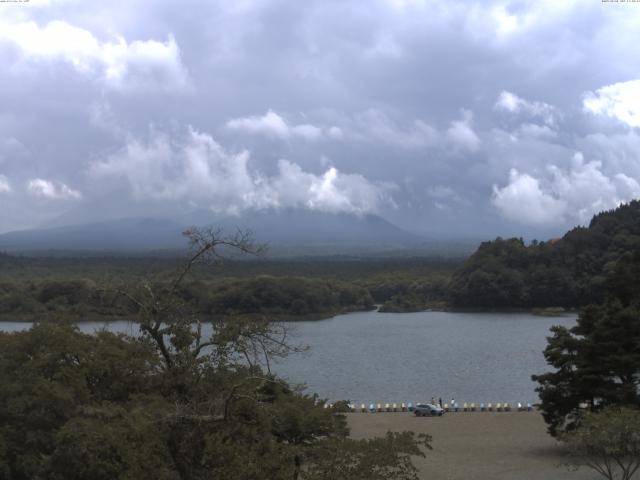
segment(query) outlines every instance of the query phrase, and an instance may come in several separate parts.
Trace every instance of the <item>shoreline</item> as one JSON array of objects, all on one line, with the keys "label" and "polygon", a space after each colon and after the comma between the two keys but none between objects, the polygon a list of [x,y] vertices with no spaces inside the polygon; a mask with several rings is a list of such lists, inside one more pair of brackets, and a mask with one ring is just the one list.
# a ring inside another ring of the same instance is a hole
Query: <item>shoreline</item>
[{"label": "shoreline", "polygon": [[[381,306],[377,304],[372,309],[360,310],[349,310],[333,312],[322,312],[300,316],[279,314],[279,315],[258,314],[218,315],[201,319],[205,322],[209,322],[219,318],[230,317],[258,318],[264,317],[273,322],[288,322],[292,323],[308,321],[319,321],[331,319],[338,316],[356,313],[381,313],[404,314],[428,312],[435,312],[469,314],[479,314],[494,313],[505,314],[509,313],[518,314],[529,314],[534,316],[550,318],[562,318],[578,316],[579,310],[568,310],[561,312],[555,312],[535,311],[539,309],[454,309],[450,308],[442,309],[430,308],[423,310],[399,311],[382,311],[377,307]],[[34,323],[40,321],[61,321],[55,318],[43,318],[46,314],[42,316],[26,316],[4,314],[0,316],[0,323]],[[109,323],[123,321],[136,322],[126,317],[97,316],[93,317],[74,318],[67,320],[73,323],[88,323],[92,322]]]}]

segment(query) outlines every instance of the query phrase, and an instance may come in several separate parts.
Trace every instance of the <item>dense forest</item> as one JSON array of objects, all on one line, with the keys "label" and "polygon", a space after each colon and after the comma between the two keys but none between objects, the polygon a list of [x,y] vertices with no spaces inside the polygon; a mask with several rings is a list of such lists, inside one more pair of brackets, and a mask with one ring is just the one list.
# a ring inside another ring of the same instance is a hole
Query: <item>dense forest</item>
[{"label": "dense forest", "polygon": [[576,308],[592,303],[600,303],[605,299],[607,280],[611,276],[619,260],[627,253],[637,251],[640,247],[640,201],[633,201],[614,210],[603,212],[593,217],[588,227],[575,227],[561,238],[543,242],[534,241],[528,245],[521,239],[500,239],[482,243],[478,249],[452,277],[447,289],[449,304],[455,308],[520,308],[553,307]]},{"label": "dense forest", "polygon": [[[355,257],[330,257],[326,258],[232,260],[194,268],[193,276],[176,292],[202,316],[208,318],[232,315],[266,316],[272,319],[285,320],[326,318],[341,313],[373,309],[376,303],[385,311],[401,311],[422,310],[444,298],[445,286],[453,270],[460,264],[460,260],[428,258],[363,259]],[[182,259],[172,257],[23,257],[0,254],[0,320],[30,320],[62,317],[77,320],[104,320],[131,317],[134,308],[121,293],[140,283],[161,287],[171,279]]]},{"label": "dense forest", "polygon": [[[256,314],[282,319],[290,315],[305,318],[309,316],[329,316],[344,312],[359,310],[369,310],[373,308],[373,300],[366,289],[345,282],[303,278],[259,276],[253,279],[230,280],[213,284],[195,280],[182,286],[177,294],[194,306],[200,314],[209,318],[223,315]],[[121,293],[127,291],[127,286],[116,284],[108,288],[101,286],[90,280],[47,280],[40,282],[30,282],[23,284],[7,282],[0,283],[0,318],[28,319],[45,318],[91,319],[131,317],[134,308]],[[154,285],[161,290],[163,283],[159,282]]]}]

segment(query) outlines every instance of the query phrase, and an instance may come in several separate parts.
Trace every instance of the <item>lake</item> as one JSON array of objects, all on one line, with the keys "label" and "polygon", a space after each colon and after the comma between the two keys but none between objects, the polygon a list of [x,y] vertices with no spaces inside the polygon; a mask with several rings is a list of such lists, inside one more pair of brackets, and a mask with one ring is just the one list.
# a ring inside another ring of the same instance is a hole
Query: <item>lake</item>
[{"label": "lake", "polygon": [[[396,313],[358,312],[319,321],[304,321],[288,323],[297,341],[310,346],[309,352],[282,359],[272,369],[294,383],[305,382],[309,390],[331,400],[346,399],[359,403],[412,402],[429,400],[432,396],[448,402],[454,397],[459,405],[465,402],[538,402],[530,375],[549,370],[542,354],[551,325],[573,326],[576,316],[543,317],[520,313],[463,313],[441,312]],[[106,324],[107,329],[132,334],[138,333],[137,326],[131,322],[120,321]],[[13,322],[0,322],[0,330],[9,331],[28,328],[29,324]],[[91,332],[106,326],[98,321],[79,324],[82,331]]]}]

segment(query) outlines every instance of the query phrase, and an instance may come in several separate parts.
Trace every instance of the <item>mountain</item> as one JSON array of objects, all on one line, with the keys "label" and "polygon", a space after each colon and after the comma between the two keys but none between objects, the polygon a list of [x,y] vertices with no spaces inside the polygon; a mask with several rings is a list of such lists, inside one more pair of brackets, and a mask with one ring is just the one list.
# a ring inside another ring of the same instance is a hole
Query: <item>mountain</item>
[{"label": "mountain", "polygon": [[[231,216],[215,220],[211,211],[193,211],[176,218],[129,218],[10,232],[0,235],[0,251],[65,251],[126,252],[177,249],[182,249],[187,245],[182,233],[188,227],[214,226],[223,228],[225,232],[231,233],[239,229],[252,231],[257,242],[268,242],[272,248],[289,250],[293,247],[303,247],[316,251],[329,251],[333,253],[342,249],[361,247],[371,250],[400,249],[419,245],[424,239],[406,231],[375,215],[356,216],[351,214],[318,212],[298,209],[270,210],[248,212],[240,216]],[[304,253],[304,248],[300,248],[298,253]]]},{"label": "mountain", "polygon": [[455,307],[474,308],[514,308],[555,307],[576,308],[592,303],[601,303],[606,296],[614,273],[624,267],[632,255],[640,252],[640,201],[633,201],[614,210],[603,212],[593,217],[588,227],[576,227],[560,238],[542,242],[535,241],[527,246],[521,238],[501,239],[482,243],[478,249],[452,277],[448,290],[450,303]]},{"label": "mountain", "polygon": [[10,232],[0,235],[0,249],[6,251],[86,251],[134,251],[160,249],[170,249],[183,248],[187,243],[180,233],[183,229],[179,223],[168,220],[145,218],[137,219],[123,219],[93,223],[17,231]]},{"label": "mountain", "polygon": [[229,217],[221,219],[218,223],[229,232],[237,228],[253,230],[258,240],[279,245],[325,245],[336,244],[403,246],[420,242],[422,238],[400,228],[380,217],[372,214],[359,216],[345,213],[329,213],[297,209],[284,209],[282,210],[271,210],[251,211],[239,217]]}]

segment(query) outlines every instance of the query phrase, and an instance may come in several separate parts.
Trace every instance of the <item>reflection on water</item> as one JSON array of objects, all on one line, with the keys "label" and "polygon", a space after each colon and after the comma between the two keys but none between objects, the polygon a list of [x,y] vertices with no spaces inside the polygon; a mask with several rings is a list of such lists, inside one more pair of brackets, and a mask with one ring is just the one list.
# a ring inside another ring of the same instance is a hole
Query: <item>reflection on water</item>
[{"label": "reflection on water", "polygon": [[[542,354],[551,325],[573,326],[576,317],[552,318],[510,313],[469,313],[425,312],[401,314],[370,312],[362,312],[338,316],[329,320],[288,323],[296,340],[311,347],[308,352],[278,361],[273,370],[295,383],[305,382],[309,391],[330,399],[348,399],[359,403],[380,402],[413,402],[442,397],[447,403],[453,396],[460,405],[464,402],[536,402],[535,385],[530,379],[531,375],[548,370]],[[81,330],[89,333],[101,328],[131,334],[138,333],[138,327],[132,322],[119,321],[110,323],[88,322],[80,324]],[[0,330],[9,331],[28,328],[29,324],[2,321]]]}]

